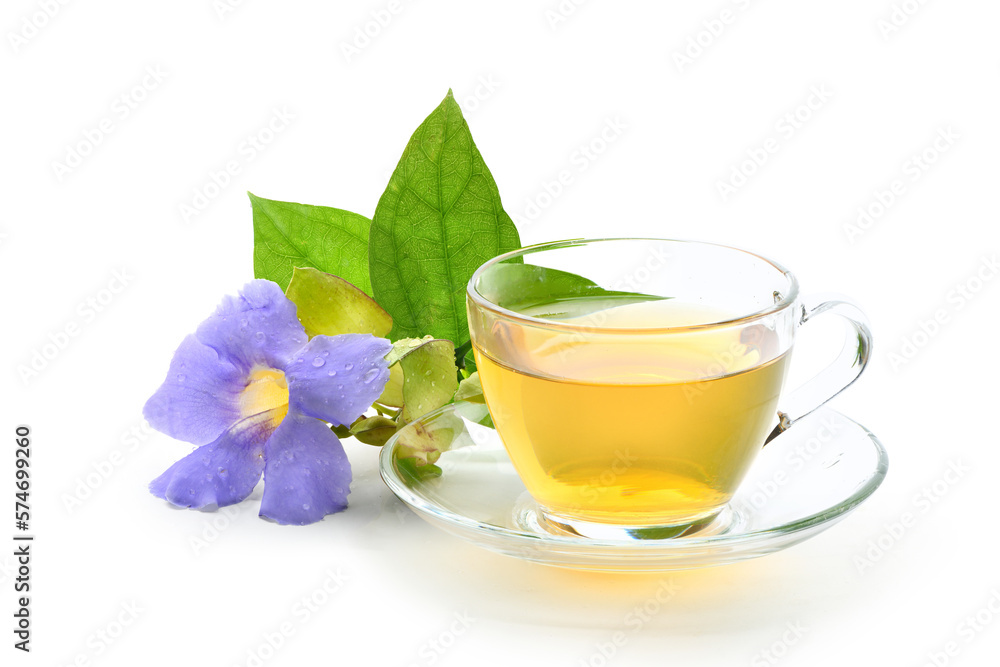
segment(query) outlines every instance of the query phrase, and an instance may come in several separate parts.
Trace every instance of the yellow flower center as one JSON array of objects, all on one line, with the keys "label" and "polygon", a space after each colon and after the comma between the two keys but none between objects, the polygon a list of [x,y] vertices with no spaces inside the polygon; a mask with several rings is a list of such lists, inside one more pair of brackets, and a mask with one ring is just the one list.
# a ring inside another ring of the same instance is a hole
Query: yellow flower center
[{"label": "yellow flower center", "polygon": [[288,412],[289,392],[285,375],[282,371],[266,367],[262,367],[252,371],[247,385],[240,397],[240,406],[243,418],[261,414],[273,410],[272,420],[274,429],[282,421]]}]

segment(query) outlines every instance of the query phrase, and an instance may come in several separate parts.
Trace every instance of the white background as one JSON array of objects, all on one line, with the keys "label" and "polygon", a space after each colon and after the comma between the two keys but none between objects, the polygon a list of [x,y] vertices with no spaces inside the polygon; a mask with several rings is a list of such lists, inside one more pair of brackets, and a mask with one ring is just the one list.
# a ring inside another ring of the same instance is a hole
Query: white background
[{"label": "white background", "polygon": [[[13,431],[18,423],[33,427],[33,653],[13,651],[11,548],[0,550],[4,665],[240,665],[287,621],[294,632],[263,664],[601,665],[600,647],[622,629],[628,640],[605,664],[771,665],[761,652],[775,647],[784,665],[923,664],[954,640],[957,656],[936,658],[954,665],[992,665],[1000,648],[1000,617],[970,634],[964,620],[1000,594],[993,472],[1000,464],[995,427],[999,282],[984,263],[1000,250],[996,203],[1000,5],[985,1],[907,3],[892,27],[892,1],[585,2],[555,22],[556,2],[408,1],[349,59],[343,49],[389,2],[243,2],[220,12],[221,3],[52,2],[46,19],[37,0],[7,0],[2,16],[2,187],[0,262],[4,292],[2,540],[13,534]],[[245,190],[270,198],[336,206],[370,215],[411,132],[452,86],[525,242],[607,235],[646,235],[713,240],[761,251],[793,268],[807,291],[842,291],[857,298],[873,319],[877,348],[868,373],[834,405],[877,433],[890,451],[890,477],[870,501],[832,530],[787,551],[743,564],[667,575],[599,575],[542,567],[480,550],[426,526],[391,497],[376,474],[376,449],[347,443],[356,476],[349,510],[306,528],[281,527],[256,518],[260,491],[226,515],[172,510],[146,492],[146,484],[190,447],[143,429],[141,406],[162,380],[174,348],[220,301],[252,278],[251,213]],[[779,149],[724,201],[717,185],[771,137]],[[864,232],[851,238],[845,228],[898,178],[905,189]],[[678,591],[638,633],[625,624],[631,610],[648,602],[664,578]],[[231,159],[241,170],[196,216],[180,213]],[[347,578],[307,620],[294,606],[323,585],[329,571]],[[67,174],[56,166],[107,118],[112,130]],[[276,108],[295,117],[251,158],[243,143],[266,127]],[[79,329],[36,375],[23,376],[34,354],[74,323]],[[578,151],[617,119],[625,127],[583,171]],[[815,86],[831,93],[790,135],[779,124],[809,99]],[[892,360],[938,310],[947,319],[902,362]],[[538,197],[564,168],[573,182],[553,200]],[[936,160],[914,180],[906,163],[927,149]],[[934,136],[948,127],[958,138],[935,157]],[[131,622],[109,645],[98,636],[121,618]],[[677,63],[691,39],[705,44],[690,63]],[[935,483],[940,494],[928,509],[914,498]],[[887,532],[907,512],[915,518],[901,536]],[[788,623],[805,629],[804,637],[783,645]],[[126,275],[124,290],[105,293],[116,271]],[[970,468],[961,478],[942,481],[954,462]],[[982,288],[967,300],[952,291],[966,284]],[[112,296],[97,314],[86,301]],[[135,106],[123,117],[123,93]],[[134,622],[122,605],[139,607]],[[438,655],[430,641],[451,645]]]}]

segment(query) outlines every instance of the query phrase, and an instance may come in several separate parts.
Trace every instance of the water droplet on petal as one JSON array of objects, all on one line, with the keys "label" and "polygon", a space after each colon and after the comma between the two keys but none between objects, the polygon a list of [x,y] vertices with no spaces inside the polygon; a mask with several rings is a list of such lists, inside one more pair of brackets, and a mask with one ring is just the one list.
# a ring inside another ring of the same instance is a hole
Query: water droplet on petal
[{"label": "water droplet on petal", "polygon": [[338,384],[338,389],[341,389],[342,390],[344,386],[343,384]]},{"label": "water droplet on petal", "polygon": [[302,507],[302,509],[307,511],[310,509],[310,505],[308,504],[303,504]]},{"label": "water droplet on petal", "polygon": [[266,339],[266,335],[261,331],[259,331],[255,333],[255,337],[256,339],[259,343],[263,343]]},{"label": "water droplet on petal", "polygon": [[177,374],[176,378],[178,382],[182,383],[186,380],[186,375],[184,374]]},{"label": "water droplet on petal", "polygon": [[322,354],[323,357],[328,357],[329,355],[329,351],[323,351]]},{"label": "water droplet on petal", "polygon": [[328,376],[332,377],[336,375],[336,371],[335,370],[331,370],[329,371],[328,372]]},{"label": "water droplet on petal", "polygon": [[345,366],[345,370],[347,371],[351,371],[354,367],[354,364],[350,363],[347,363]]},{"label": "water droplet on petal", "polygon": [[247,319],[242,319],[241,322],[241,327],[247,327],[249,323]]},{"label": "water droplet on petal", "polygon": [[363,377],[363,382],[367,384],[372,382],[379,374],[378,369],[372,368],[367,371]]},{"label": "water droplet on petal", "polygon": [[312,365],[317,368],[321,367],[325,364],[325,360],[322,357],[316,356],[312,362]]}]

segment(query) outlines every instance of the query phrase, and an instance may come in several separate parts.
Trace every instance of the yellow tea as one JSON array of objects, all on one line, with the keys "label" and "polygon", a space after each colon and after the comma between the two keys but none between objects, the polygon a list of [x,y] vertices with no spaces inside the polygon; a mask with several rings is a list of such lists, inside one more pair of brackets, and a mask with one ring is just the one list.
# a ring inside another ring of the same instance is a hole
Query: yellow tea
[{"label": "yellow tea", "polygon": [[[534,498],[546,509],[560,516],[601,523],[634,526],[688,523],[713,516],[726,504],[748,469],[774,421],[788,353],[777,355],[777,335],[763,327],[723,327],[716,331],[658,332],[650,327],[673,327],[728,320],[727,314],[708,310],[702,306],[669,300],[621,306],[579,316],[566,303],[535,308],[536,316],[551,316],[580,329],[559,331],[511,321],[495,321],[488,350],[475,348],[477,365],[492,418],[519,474]],[[588,327],[602,327],[600,337],[588,336]],[[620,335],[608,335],[607,328],[621,329]]]}]

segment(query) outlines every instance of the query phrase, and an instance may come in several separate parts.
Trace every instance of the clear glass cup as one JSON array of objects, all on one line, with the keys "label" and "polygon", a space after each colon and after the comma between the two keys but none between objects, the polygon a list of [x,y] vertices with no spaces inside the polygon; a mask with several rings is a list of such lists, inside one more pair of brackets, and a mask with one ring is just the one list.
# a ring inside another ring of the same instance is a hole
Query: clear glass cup
[{"label": "clear glass cup", "polygon": [[[840,297],[801,299],[796,278],[779,264],[751,252],[715,244],[664,239],[605,239],[558,242],[529,247],[497,257],[476,270],[468,286],[468,318],[477,367],[492,420],[518,473],[550,529],[588,536],[676,534],[710,524],[736,491],[762,446],[844,389],[860,375],[869,359],[872,340],[867,320],[857,307]],[[838,315],[851,328],[846,345],[834,363],[802,387],[781,395],[796,332],[802,324],[821,314]]]}]

